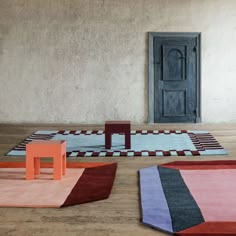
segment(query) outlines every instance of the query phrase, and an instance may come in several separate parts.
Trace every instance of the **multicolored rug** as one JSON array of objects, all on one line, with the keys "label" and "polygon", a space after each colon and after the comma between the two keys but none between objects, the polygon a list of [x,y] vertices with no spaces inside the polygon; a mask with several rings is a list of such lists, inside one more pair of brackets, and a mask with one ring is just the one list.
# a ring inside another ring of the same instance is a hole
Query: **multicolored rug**
[{"label": "multicolored rug", "polygon": [[0,207],[54,207],[52,208],[64,207],[74,205],[105,199],[109,197],[113,184],[116,173],[117,163],[76,163],[71,162],[67,163],[66,175],[60,180],[53,180],[52,177],[52,163],[41,163],[41,172],[39,176],[36,176],[36,180],[25,180],[25,163],[21,162],[0,162],[0,187],[1,191],[0,198]]},{"label": "multicolored rug", "polygon": [[215,235],[221,236],[226,235],[236,235],[236,161],[197,161],[195,162],[181,161],[150,167],[139,170],[140,178],[140,186],[142,217],[142,223],[152,227],[171,234],[185,236],[190,235],[194,236]]},{"label": "multicolored rug", "polygon": [[126,156],[130,157],[135,156],[187,156],[210,155],[223,155],[227,154],[226,150],[221,146],[211,134],[206,131],[175,130],[135,130],[131,131],[131,149],[125,149],[124,144],[124,134],[113,134],[112,139],[112,149],[105,149],[105,137],[103,130],[94,131],[78,130],[70,130],[50,131],[42,130],[34,133],[5,155],[10,156],[25,156],[26,144],[34,140],[66,140],[67,144],[67,157],[99,157],[113,156],[111,157]]}]

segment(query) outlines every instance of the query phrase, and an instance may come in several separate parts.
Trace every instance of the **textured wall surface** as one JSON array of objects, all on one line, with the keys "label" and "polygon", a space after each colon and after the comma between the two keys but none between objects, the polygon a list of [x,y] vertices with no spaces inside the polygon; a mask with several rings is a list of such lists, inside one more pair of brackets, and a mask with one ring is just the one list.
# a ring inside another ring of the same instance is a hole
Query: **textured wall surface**
[{"label": "textured wall surface", "polygon": [[146,122],[148,111],[148,57],[147,32],[202,32],[202,122],[227,122],[236,121],[236,59],[236,0],[94,0],[0,0],[0,6],[0,122],[91,123],[102,123],[108,119],[129,119],[135,122]]}]

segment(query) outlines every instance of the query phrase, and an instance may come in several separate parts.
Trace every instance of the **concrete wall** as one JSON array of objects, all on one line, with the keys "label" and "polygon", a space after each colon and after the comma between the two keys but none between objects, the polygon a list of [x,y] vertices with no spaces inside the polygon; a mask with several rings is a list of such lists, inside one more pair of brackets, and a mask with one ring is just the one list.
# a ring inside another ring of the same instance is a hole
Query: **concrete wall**
[{"label": "concrete wall", "polygon": [[202,116],[203,122],[229,122],[236,121],[236,14],[236,0],[82,0],[0,0],[0,122],[91,123],[102,123],[108,119],[128,119],[139,123],[147,121],[148,107],[148,75],[147,32],[202,32]]}]

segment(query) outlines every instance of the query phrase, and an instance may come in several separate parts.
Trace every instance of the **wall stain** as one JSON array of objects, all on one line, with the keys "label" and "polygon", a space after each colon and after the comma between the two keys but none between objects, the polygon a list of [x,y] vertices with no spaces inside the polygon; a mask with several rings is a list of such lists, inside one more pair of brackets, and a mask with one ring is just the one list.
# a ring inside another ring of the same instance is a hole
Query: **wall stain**
[{"label": "wall stain", "polygon": [[6,38],[9,32],[9,29],[3,25],[0,24],[0,56],[4,55],[3,54],[3,46],[4,38]]}]

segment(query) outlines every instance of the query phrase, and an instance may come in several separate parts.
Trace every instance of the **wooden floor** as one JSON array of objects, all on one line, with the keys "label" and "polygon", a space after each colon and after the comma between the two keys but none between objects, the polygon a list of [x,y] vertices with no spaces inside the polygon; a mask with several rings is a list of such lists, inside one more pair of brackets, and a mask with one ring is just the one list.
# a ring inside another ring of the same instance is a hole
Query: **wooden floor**
[{"label": "wooden floor", "polygon": [[[129,158],[125,157],[111,158],[106,157],[104,158],[78,158],[78,161],[102,161],[114,161],[118,163],[118,169],[114,185],[109,199],[105,200],[61,209],[7,208],[0,208],[0,236],[10,235],[25,236],[39,235],[46,236],[44,235],[57,236],[59,235],[68,236],[76,235],[81,236],[116,236],[120,235],[135,236],[160,236],[165,234],[145,226],[140,223],[140,212],[138,182],[138,176],[137,171],[141,168],[177,160],[189,160],[193,161],[202,160],[236,160],[236,124],[182,124],[174,125],[164,124],[162,125],[132,125],[132,129],[178,129],[201,130],[208,130],[224,147],[230,154],[226,156],[181,157],[139,157]],[[61,126],[17,125],[2,125],[0,127],[0,155],[1,161],[18,160],[24,160],[24,158],[10,158],[3,155],[34,131],[42,129],[86,129],[90,130],[95,129],[103,129],[103,126]]]}]

